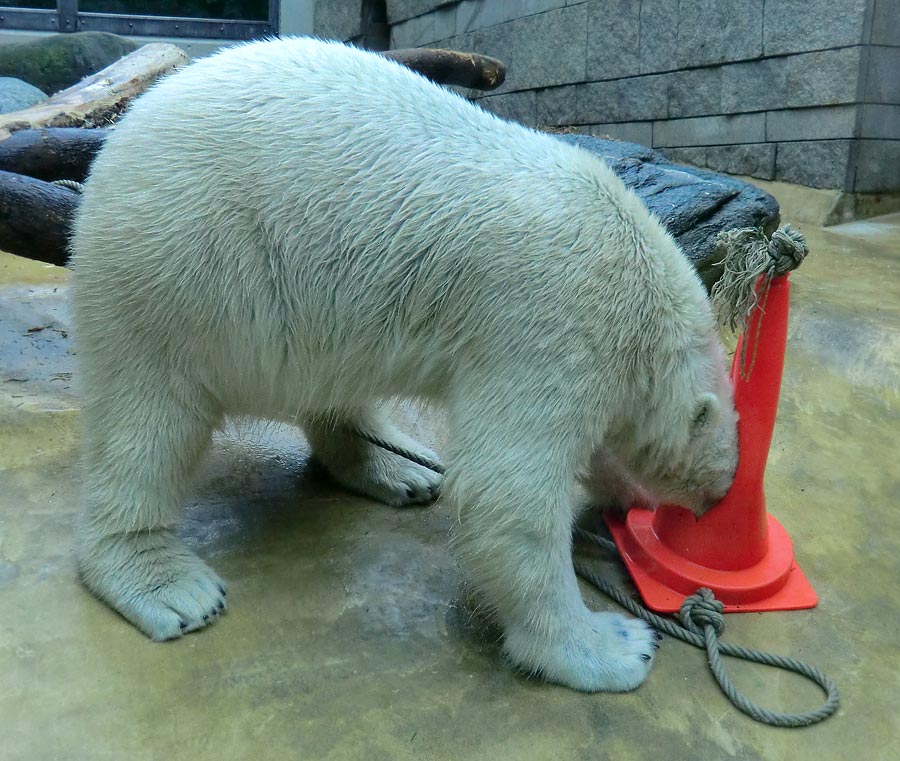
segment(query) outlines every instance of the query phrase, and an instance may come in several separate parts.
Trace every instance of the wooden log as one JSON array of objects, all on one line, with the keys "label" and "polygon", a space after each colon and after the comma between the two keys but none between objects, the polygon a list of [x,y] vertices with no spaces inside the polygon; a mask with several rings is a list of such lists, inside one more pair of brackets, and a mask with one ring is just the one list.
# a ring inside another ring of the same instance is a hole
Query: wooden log
[{"label": "wooden log", "polygon": [[500,86],[505,80],[505,66],[501,61],[487,56],[434,48],[413,48],[387,51],[380,54],[385,57],[398,62],[419,73],[438,84],[451,85],[480,90],[492,90]]},{"label": "wooden log", "polygon": [[[78,201],[78,193],[42,180],[70,179],[84,180],[91,161],[108,133],[102,129],[71,129],[72,125],[89,126],[110,123],[122,112],[132,98],[141,93],[161,75],[189,61],[181,48],[165,44],[149,44],[68,89],[29,109],[0,116],[0,249],[22,256],[63,266],[68,260],[67,242],[70,227]],[[505,68],[500,61],[482,55],[437,49],[411,49],[386,52],[385,56],[402,64],[441,84],[488,90],[498,87],[504,80]]]},{"label": "wooden log", "polygon": [[62,266],[68,261],[68,239],[79,197],[77,192],[40,180],[0,170],[0,249],[21,256]]},{"label": "wooden log", "polygon": [[84,181],[91,163],[110,130],[100,128],[88,129],[70,127],[66,128],[47,128],[20,130],[7,139],[0,142],[0,170],[20,174],[47,181],[66,179]]},{"label": "wooden log", "polygon": [[44,127],[105,126],[119,116],[131,99],[148,88],[158,77],[188,63],[190,59],[183,50],[173,45],[161,43],[151,43],[142,47],[75,85],[30,108],[0,116],[0,140],[7,138],[14,132],[24,129]]},{"label": "wooden log", "polygon": [[[25,128],[29,125],[45,120],[35,108],[2,117],[0,124],[0,170],[18,173],[49,181],[60,179],[84,180],[90,164],[108,134],[108,130],[100,128],[88,129],[61,127]],[[501,61],[484,56],[439,49],[411,49],[391,51],[382,54],[441,84],[487,90],[498,87],[504,80],[505,68]],[[78,107],[61,115],[56,106],[50,106],[50,113],[55,114],[47,123],[75,124],[83,117],[95,123],[101,110],[108,107],[108,98],[102,98],[107,107],[100,105],[89,114],[86,108]],[[67,91],[67,108],[93,86],[88,83],[100,76],[101,72]],[[125,96],[120,88],[114,94],[111,87],[109,94],[114,100],[110,117],[123,109],[131,95]],[[105,71],[118,67],[117,80],[121,80],[123,69],[130,55]],[[140,87],[134,82],[129,86],[134,95],[139,94]],[[161,47],[149,45],[136,52],[135,56],[148,48]],[[133,58],[127,67],[136,68]],[[12,135],[3,140],[14,129]]]}]

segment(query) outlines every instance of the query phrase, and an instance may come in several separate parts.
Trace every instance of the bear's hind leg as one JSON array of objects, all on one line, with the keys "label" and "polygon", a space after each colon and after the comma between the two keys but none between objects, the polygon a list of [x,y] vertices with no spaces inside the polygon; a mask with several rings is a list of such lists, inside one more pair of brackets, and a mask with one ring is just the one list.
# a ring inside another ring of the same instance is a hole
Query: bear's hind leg
[{"label": "bear's hind leg", "polygon": [[405,506],[432,502],[439,495],[443,479],[441,475],[370,443],[353,432],[353,428],[358,428],[396,446],[431,460],[437,460],[436,454],[392,425],[381,412],[372,410],[355,414],[321,417],[304,425],[314,456],[338,484],[349,490],[392,506]]},{"label": "bear's hind leg", "polygon": [[[103,393],[91,393],[83,411],[85,472],[83,488],[84,513],[78,537],[79,575],[92,591],[153,640],[172,639],[213,622],[225,607],[225,584],[175,533],[180,520],[182,505],[193,472],[210,439],[217,418],[206,395],[185,388],[155,389],[147,378],[123,380],[121,372],[103,382],[86,373],[86,380]],[[166,374],[152,374],[151,378],[167,378]]]}]

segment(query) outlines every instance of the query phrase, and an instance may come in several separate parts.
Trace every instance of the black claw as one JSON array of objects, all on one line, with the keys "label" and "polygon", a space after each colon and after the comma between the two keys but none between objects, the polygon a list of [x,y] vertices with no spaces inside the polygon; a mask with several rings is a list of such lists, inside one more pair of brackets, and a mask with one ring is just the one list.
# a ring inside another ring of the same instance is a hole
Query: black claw
[{"label": "black claw", "polygon": [[654,650],[658,650],[660,646],[658,642],[655,642],[651,643],[651,645],[654,649]]},{"label": "black claw", "polygon": [[218,587],[220,592],[223,596],[226,596],[227,595],[227,591],[223,586],[219,585]]},{"label": "black claw", "polygon": [[188,622],[184,620],[179,620],[179,625],[182,630],[186,629],[188,626]]},{"label": "black claw", "polygon": [[209,615],[205,615],[204,614],[203,619],[205,622],[209,621]]},{"label": "black claw", "polygon": [[641,657],[643,661],[648,662],[651,660],[652,656],[649,654],[642,654]]},{"label": "black claw", "polygon": [[663,638],[663,634],[656,630],[654,630],[653,633],[657,641],[661,641]]},{"label": "black claw", "polygon": [[220,611],[224,610],[225,606],[224,602],[223,601],[219,601],[217,605],[218,610]]},{"label": "black claw", "polygon": [[408,487],[406,491],[407,495],[407,497],[411,499],[415,497],[415,492],[413,488],[412,487]]}]

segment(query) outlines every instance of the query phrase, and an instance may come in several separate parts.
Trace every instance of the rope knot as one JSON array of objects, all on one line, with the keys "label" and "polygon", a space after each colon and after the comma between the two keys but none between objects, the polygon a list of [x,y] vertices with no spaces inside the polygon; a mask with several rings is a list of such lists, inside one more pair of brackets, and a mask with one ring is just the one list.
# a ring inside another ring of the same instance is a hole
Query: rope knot
[{"label": "rope knot", "polygon": [[[720,323],[729,326],[732,331],[738,332],[746,327],[748,317],[772,279],[797,268],[810,250],[802,233],[787,224],[777,229],[769,239],[759,228],[743,228],[719,232],[715,242],[723,272],[720,278],[713,287],[711,297],[714,310]],[[764,283],[759,284],[760,277]]]},{"label": "rope knot", "polygon": [[724,607],[722,602],[716,599],[712,591],[707,588],[702,588],[684,600],[679,611],[679,617],[686,628],[696,634],[703,634],[706,626],[712,626],[716,636],[720,636],[724,629],[725,624],[723,614]]},{"label": "rope knot", "polygon": [[786,224],[775,231],[767,245],[769,255],[772,260],[772,277],[777,277],[786,274],[799,266],[808,253],[808,246],[804,237],[799,231]]}]

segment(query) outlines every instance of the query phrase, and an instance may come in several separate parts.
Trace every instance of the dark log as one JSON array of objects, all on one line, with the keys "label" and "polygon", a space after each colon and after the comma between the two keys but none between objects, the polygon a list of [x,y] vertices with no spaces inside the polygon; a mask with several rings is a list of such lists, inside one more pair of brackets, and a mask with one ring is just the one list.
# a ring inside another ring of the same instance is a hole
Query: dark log
[{"label": "dark log", "polygon": [[414,48],[389,51],[381,53],[385,57],[402,64],[439,84],[482,90],[492,90],[502,85],[505,79],[505,66],[501,61],[487,56],[433,48]]},{"label": "dark log", "polygon": [[87,175],[90,164],[109,133],[107,129],[58,128],[22,129],[0,143],[0,170],[25,175],[47,181],[70,179],[82,182]]},{"label": "dark log", "polygon": [[69,233],[79,199],[79,194],[71,190],[36,179],[0,170],[0,249],[21,256],[61,266],[66,264],[68,257],[67,245]]}]

